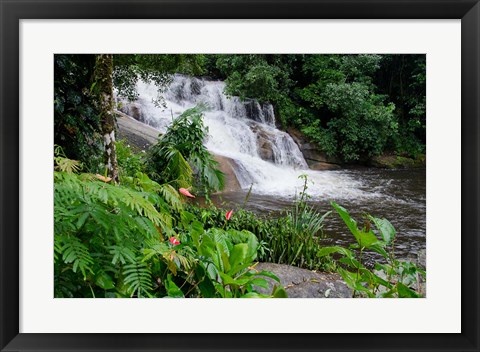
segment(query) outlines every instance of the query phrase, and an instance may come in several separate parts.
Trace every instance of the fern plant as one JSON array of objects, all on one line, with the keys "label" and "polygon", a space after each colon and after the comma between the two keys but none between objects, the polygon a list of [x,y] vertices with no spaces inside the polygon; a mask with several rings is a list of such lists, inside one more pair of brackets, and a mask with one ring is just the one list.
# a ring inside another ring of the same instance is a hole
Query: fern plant
[{"label": "fern plant", "polygon": [[131,178],[129,186],[119,186],[100,181],[94,175],[54,171],[55,233],[54,240],[55,275],[59,282],[71,282],[75,291],[66,292],[66,286],[56,288],[56,296],[107,296],[113,292],[118,296],[148,296],[153,287],[150,269],[137,257],[145,247],[146,241],[155,238],[163,238],[172,234],[172,208],[180,210],[182,205],[178,195],[170,186],[162,186],[148,179],[146,175],[140,173],[138,178]]}]

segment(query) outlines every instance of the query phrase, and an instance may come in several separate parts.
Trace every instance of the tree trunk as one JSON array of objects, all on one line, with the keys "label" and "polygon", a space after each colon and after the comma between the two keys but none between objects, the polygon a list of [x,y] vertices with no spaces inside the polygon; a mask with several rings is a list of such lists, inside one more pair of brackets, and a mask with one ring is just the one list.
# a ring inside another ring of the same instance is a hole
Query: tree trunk
[{"label": "tree trunk", "polygon": [[99,94],[99,104],[101,115],[102,131],[104,139],[104,157],[108,175],[116,183],[118,183],[118,170],[115,145],[115,122],[113,108],[113,85],[112,81],[113,69],[113,55],[109,54],[101,54],[96,56],[95,73],[95,80],[97,87],[96,87]]}]

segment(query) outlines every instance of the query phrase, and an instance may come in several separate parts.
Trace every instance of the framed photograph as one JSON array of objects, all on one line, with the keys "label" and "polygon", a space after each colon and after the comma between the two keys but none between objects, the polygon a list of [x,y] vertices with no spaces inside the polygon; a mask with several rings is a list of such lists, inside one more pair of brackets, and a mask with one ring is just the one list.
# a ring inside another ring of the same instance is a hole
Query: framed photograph
[{"label": "framed photograph", "polygon": [[[477,0],[381,1],[157,1],[1,1],[1,99],[0,248],[1,252],[0,343],[1,351],[72,350],[192,351],[199,350],[246,351],[277,350],[299,351],[422,350],[480,351],[478,194],[480,65],[480,5]],[[259,211],[279,211],[292,201],[298,209],[277,217],[265,231],[280,233],[301,213],[320,214],[330,210],[358,244],[348,247],[343,237],[317,247],[304,238],[276,251],[271,237],[253,239],[235,227],[237,213],[253,229]],[[311,270],[312,292],[297,293],[295,279],[278,287],[271,284],[283,274],[271,265],[255,266],[260,256],[276,263],[287,256],[287,262]],[[135,156],[148,144],[154,144],[160,131],[164,145],[147,157],[160,170],[180,169],[178,175],[144,171],[144,176],[132,176],[143,170]],[[419,171],[326,170],[352,164],[387,163],[396,170],[406,163],[425,165]],[[177,140],[185,137],[169,125],[189,120],[187,141],[202,128],[202,117],[210,134],[181,151]],[[178,208],[198,201],[202,193],[227,207],[216,211]],[[213,192],[222,182],[206,164],[221,165],[222,174],[235,176],[220,199]],[[62,151],[70,143],[79,147],[71,152],[89,166],[89,174],[74,176],[78,165]],[[319,285],[325,268],[335,268],[341,286]],[[81,147],[97,143],[105,150],[105,163]],[[225,242],[225,257],[214,257],[209,248],[220,238]],[[106,114],[97,122],[94,111],[102,111],[116,111],[116,128]],[[409,240],[393,242],[394,232],[386,216]],[[137,226],[149,244],[134,247]],[[156,64],[171,68],[168,76],[151,73]],[[321,267],[308,263],[307,246],[314,257],[324,259]],[[165,216],[171,208],[179,214],[174,227]],[[78,229],[90,240],[77,241],[68,235]],[[101,267],[98,253],[109,253],[108,265]],[[75,204],[70,195],[75,189],[84,193]],[[215,162],[205,159],[202,147],[215,155]],[[110,232],[118,241],[108,242],[101,235]],[[375,255],[386,259],[387,265],[375,265]],[[326,153],[320,155],[309,141],[315,141]],[[152,187],[164,197],[160,200],[148,193]],[[100,133],[90,131],[88,124],[98,123]],[[158,86],[136,83],[146,77]],[[352,210],[357,223],[337,202]],[[416,266],[402,260],[414,255]],[[73,122],[70,110],[83,116]],[[396,147],[394,154],[375,156]],[[103,101],[88,105],[91,96]],[[142,128],[132,117],[151,126]]]}]

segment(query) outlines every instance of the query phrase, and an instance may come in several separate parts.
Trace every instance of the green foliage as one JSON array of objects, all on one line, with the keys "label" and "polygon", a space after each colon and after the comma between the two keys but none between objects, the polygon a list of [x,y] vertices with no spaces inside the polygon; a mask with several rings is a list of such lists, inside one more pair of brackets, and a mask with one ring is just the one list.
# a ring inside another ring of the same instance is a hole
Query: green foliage
[{"label": "green foliage", "polygon": [[379,88],[387,94],[390,101],[396,105],[395,114],[399,124],[399,128],[398,133],[393,140],[397,153],[415,158],[419,154],[425,153],[426,131],[426,55],[384,55],[381,60],[379,74],[376,81]]},{"label": "green foliage", "polygon": [[182,217],[180,236],[190,247],[193,251],[198,254],[196,263],[197,267],[192,271],[196,275],[200,275],[199,281],[203,283],[195,288],[203,295],[214,293],[214,297],[232,298],[237,297],[265,297],[257,293],[255,287],[267,287],[268,282],[263,277],[268,277],[280,282],[276,276],[266,271],[258,272],[253,268],[253,263],[257,258],[258,241],[255,235],[248,231],[227,230],[216,228],[204,230],[202,224],[190,213],[185,213]]},{"label": "green foliage", "polygon": [[212,157],[203,144],[208,132],[208,130],[203,123],[202,114],[206,107],[199,106],[194,108],[186,110],[182,115],[175,119],[165,134],[160,137],[157,143],[148,150],[148,165],[150,174],[153,179],[161,183],[170,183],[177,187],[189,187],[193,182],[197,193],[203,193],[206,195],[213,191],[220,190],[224,187],[224,176],[222,172],[216,168],[218,164]]},{"label": "green foliage", "polygon": [[321,269],[331,271],[334,267],[330,258],[318,259],[317,254],[321,247],[322,232],[324,221],[329,212],[323,215],[307,203],[308,196],[306,195],[307,183],[306,177],[304,187],[300,198],[291,207],[281,214],[274,217],[264,218],[252,212],[241,209],[235,210],[231,219],[225,222],[225,210],[214,207],[199,209],[192,206],[187,209],[201,220],[206,228],[223,226],[228,230],[233,229],[237,230],[242,229],[252,232],[258,239],[258,253],[260,261],[292,265],[309,269]]},{"label": "green foliage", "polygon": [[117,162],[118,163],[120,179],[130,176],[131,177],[137,175],[137,173],[142,173],[146,171],[145,158],[142,154],[136,153],[133,150],[127,143],[125,140],[117,140],[115,144],[116,148]]},{"label": "green foliage", "polygon": [[80,171],[82,167],[81,163],[75,160],[68,159],[65,154],[62,147],[55,145],[54,152],[54,158],[55,170],[56,170],[68,173],[72,173]]},{"label": "green foliage", "polygon": [[395,108],[394,104],[384,104],[384,97],[375,93],[371,75],[379,68],[380,55],[359,55],[355,56],[311,57],[306,64],[306,69],[316,81],[299,91],[300,95],[313,109],[318,110],[319,119],[311,118],[302,129],[304,133],[319,145],[328,155],[338,157],[344,161],[349,162],[381,154],[386,148],[390,140],[396,135],[398,126],[393,113]]},{"label": "green foliage", "polygon": [[[426,272],[420,269],[412,262],[395,260],[394,251],[394,244],[396,232],[394,228],[388,220],[366,215],[366,226],[360,229],[355,221],[345,209],[332,201],[332,205],[345,223],[354,237],[356,242],[349,249],[337,246],[321,248],[318,252],[318,257],[324,257],[336,253],[340,254],[338,271],[348,285],[353,291],[354,296],[369,297],[388,297],[411,298],[421,297],[415,287],[418,282],[419,276],[426,277]],[[376,263],[373,271],[365,267],[362,262],[362,257],[365,250],[369,250],[379,254],[383,257],[386,263]],[[376,234],[370,227],[372,222],[378,232]],[[354,250],[358,250],[359,254],[355,254]]]},{"label": "green foliage", "polygon": [[92,90],[94,84],[93,77],[93,72],[95,61],[95,55],[73,55],[55,54],[54,60],[54,143],[62,148],[70,157],[83,163],[87,169],[96,169],[101,162],[102,150],[102,144],[99,112],[95,103],[97,97]]},{"label": "green foliage", "polygon": [[[157,194],[152,194],[147,198],[143,192],[120,186],[116,186],[100,181],[91,174],[78,175],[71,173],[55,172],[54,220],[56,257],[55,264],[55,276],[71,283],[76,287],[82,287],[81,292],[71,292],[71,295],[89,295],[90,291],[86,289],[87,284],[91,288],[98,282],[114,282],[119,295],[143,295],[149,286],[142,285],[145,274],[139,272],[138,280],[125,282],[125,265],[135,264],[140,271],[141,266],[136,259],[136,254],[142,249],[143,241],[171,233],[171,224],[170,205]],[[69,274],[70,269],[74,274],[80,269],[82,277]],[[66,295],[61,289],[56,291],[57,297]],[[97,296],[106,293],[96,291]],[[125,290],[118,289],[125,286]]]},{"label": "green foliage", "polygon": [[249,54],[245,55],[221,55],[217,56],[216,67],[226,78],[226,93],[230,95],[236,95],[243,99],[248,98],[254,98],[262,102],[280,103],[285,99],[288,88],[292,85],[289,75],[291,68],[290,64],[293,56],[289,55],[260,55]]},{"label": "green foliage", "polygon": [[[257,287],[268,287],[267,277],[279,282],[278,278],[268,272],[258,272],[253,268],[259,246],[257,238],[250,231],[242,230],[212,228],[204,230],[202,223],[192,214],[185,211],[176,190],[169,184],[161,185],[149,179],[147,175],[137,172],[136,176],[123,176],[122,185],[110,184],[91,174],[77,174],[72,170],[54,172],[55,189],[54,198],[54,271],[55,297],[260,297],[285,297],[286,293],[281,287],[274,287],[270,296],[257,293]],[[58,155],[55,160],[58,165],[73,164],[67,159]],[[173,237],[181,240],[172,241]]]}]

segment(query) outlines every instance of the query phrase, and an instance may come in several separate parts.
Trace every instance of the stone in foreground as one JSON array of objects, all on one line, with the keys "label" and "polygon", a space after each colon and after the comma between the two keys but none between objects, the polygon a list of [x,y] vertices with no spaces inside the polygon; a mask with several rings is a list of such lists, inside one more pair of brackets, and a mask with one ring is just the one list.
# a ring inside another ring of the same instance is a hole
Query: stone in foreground
[{"label": "stone in foreground", "polygon": [[[342,279],[340,275],[332,273],[328,273],[316,272],[288,265],[271,263],[258,263],[255,268],[257,271],[269,271],[276,275],[280,280],[287,293],[289,298],[352,298],[352,291]],[[260,293],[271,294],[273,286],[276,282],[268,278],[270,285],[268,289],[257,288]]]}]

